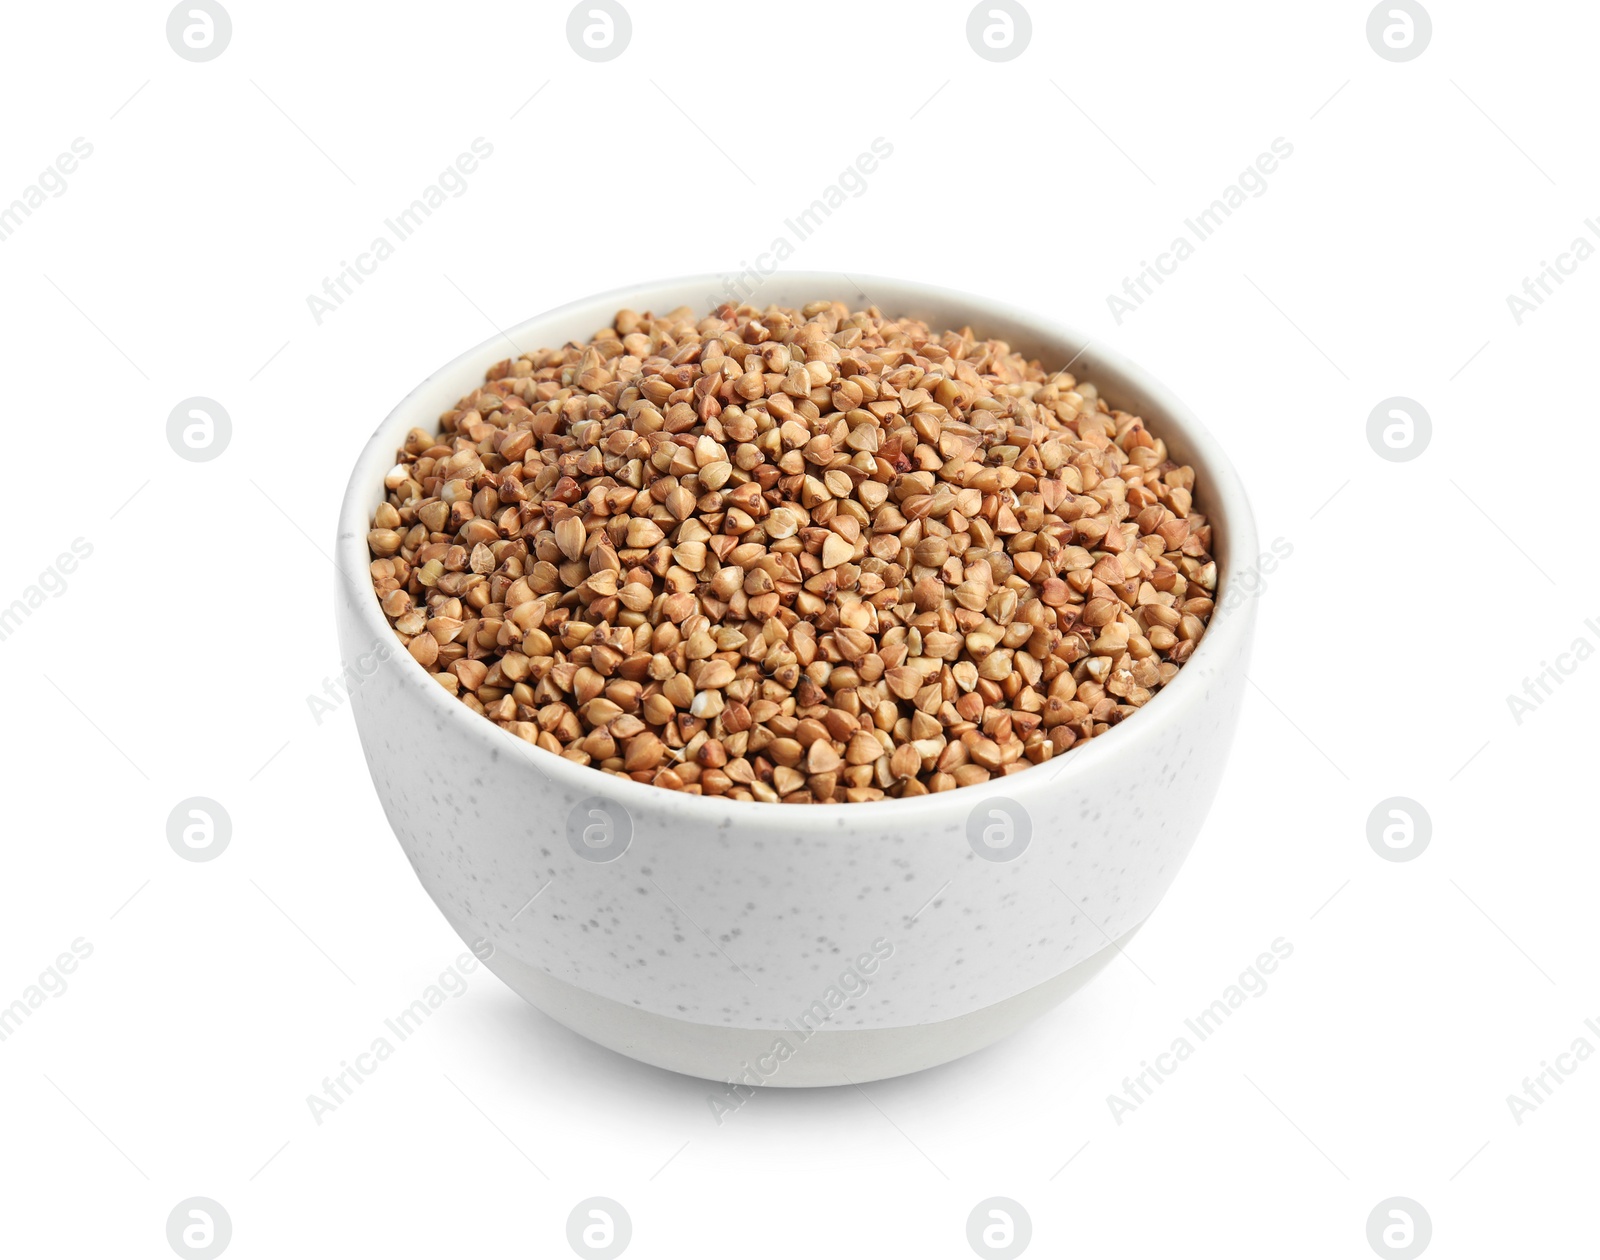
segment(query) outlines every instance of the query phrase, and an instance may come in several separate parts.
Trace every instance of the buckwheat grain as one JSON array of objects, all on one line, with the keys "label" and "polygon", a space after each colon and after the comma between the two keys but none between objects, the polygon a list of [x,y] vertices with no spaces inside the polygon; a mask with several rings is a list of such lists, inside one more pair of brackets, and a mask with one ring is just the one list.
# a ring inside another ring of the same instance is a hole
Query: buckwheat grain
[{"label": "buckwheat grain", "polygon": [[1110,407],[1091,384],[1022,359],[1004,343],[822,301],[797,309],[723,306],[698,320],[687,307],[656,315],[623,311],[588,341],[501,362],[429,432],[413,428],[398,455],[368,537],[374,589],[410,656],[470,708],[551,754],[668,789],[766,802],[854,802],[948,790],[1014,774],[1102,733],[1150,701],[1196,649],[1213,609],[1212,525],[1193,507],[1194,476],[1136,416]]}]

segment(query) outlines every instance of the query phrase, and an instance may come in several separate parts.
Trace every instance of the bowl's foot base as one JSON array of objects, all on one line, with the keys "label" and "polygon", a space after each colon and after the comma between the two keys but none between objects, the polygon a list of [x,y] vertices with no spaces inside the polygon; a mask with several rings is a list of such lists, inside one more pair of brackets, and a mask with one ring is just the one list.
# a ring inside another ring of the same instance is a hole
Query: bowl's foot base
[{"label": "bowl's foot base", "polygon": [[[642,1010],[574,987],[499,949],[485,964],[507,985],[542,1012],[595,1043],[642,1062],[714,1082],[783,1087],[834,1086],[890,1078],[947,1063],[993,1044],[1066,999],[1102,970],[1137,930],[1137,926],[1111,945],[1054,978],[986,1008],[941,1021],[897,1028],[800,1030],[748,1029],[702,1024]],[[738,1094],[730,1091],[730,1105],[737,1105]]]}]

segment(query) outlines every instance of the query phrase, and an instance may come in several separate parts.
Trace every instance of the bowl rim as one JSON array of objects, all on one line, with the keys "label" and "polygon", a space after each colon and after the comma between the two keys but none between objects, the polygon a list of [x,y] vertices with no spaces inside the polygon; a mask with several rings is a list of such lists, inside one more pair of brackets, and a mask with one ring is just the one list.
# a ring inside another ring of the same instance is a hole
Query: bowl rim
[{"label": "bowl rim", "polygon": [[[1083,373],[1085,379],[1119,378],[1144,394],[1142,412],[1160,413],[1151,430],[1185,448],[1187,462],[1205,467],[1200,498],[1214,501],[1207,519],[1226,518],[1221,544],[1212,544],[1219,571],[1216,606],[1198,648],[1173,679],[1131,718],[1054,758],[1003,778],[918,797],[804,806],[803,818],[814,826],[892,822],[892,815],[1000,795],[1014,797],[1051,784],[1063,792],[1072,778],[1092,779],[1103,763],[1181,721],[1184,709],[1200,702],[1214,663],[1233,659],[1251,636],[1255,599],[1226,599],[1236,573],[1251,562],[1260,545],[1248,497],[1227,453],[1184,402],[1145,369],[1069,325],[992,298],[918,281],[879,276],[784,270],[766,278],[833,294],[845,279],[859,299],[870,289],[906,292],[971,312],[970,324],[982,335],[985,320],[1026,329],[1043,340],[1081,347],[1069,364],[1092,357],[1096,367]],[[371,585],[366,537],[377,490],[415,416],[419,398],[437,379],[477,364],[481,372],[505,356],[495,347],[539,326],[608,319],[619,309],[659,310],[697,302],[727,277],[704,272],[633,284],[573,300],[508,327],[430,372],[389,411],[364,444],[348,481],[341,506],[335,548],[336,584],[358,619],[366,641],[383,645],[397,642]],[[603,796],[644,809],[669,807],[683,820],[703,819],[708,826],[768,822],[784,804],[680,792],[597,771],[535,747],[479,715],[442,687],[406,651],[395,651],[384,660],[398,664],[397,676],[423,695],[435,729],[457,730],[490,758],[511,753],[550,783],[576,798]]]}]

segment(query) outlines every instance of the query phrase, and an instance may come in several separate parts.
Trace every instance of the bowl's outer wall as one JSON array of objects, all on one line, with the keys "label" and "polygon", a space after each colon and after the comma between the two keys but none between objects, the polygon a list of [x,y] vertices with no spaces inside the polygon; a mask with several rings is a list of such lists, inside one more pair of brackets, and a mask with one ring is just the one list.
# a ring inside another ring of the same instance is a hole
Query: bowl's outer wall
[{"label": "bowl's outer wall", "polygon": [[[835,807],[723,804],[614,779],[556,759],[500,731],[440,690],[394,641],[366,579],[364,534],[395,449],[413,424],[424,427],[478,383],[503,346],[472,353],[429,379],[380,428],[356,472],[341,524],[338,629],[345,663],[384,658],[352,691],[352,707],[372,777],[388,819],[427,892],[470,940],[479,937],[569,984],[652,1013],[733,1028],[778,1029],[823,1002],[837,1029],[903,1027],[966,1014],[1032,988],[1086,959],[1145,919],[1176,876],[1215,794],[1237,720],[1252,632],[1252,600],[1234,604],[1225,634],[1213,633],[1152,706],[1112,732],[1035,770],[976,788],[895,802]],[[982,320],[982,300],[867,281],[881,307],[954,325],[969,322],[1049,361],[1065,362],[1082,347],[1001,312]],[[1142,411],[1179,457],[1195,460],[1202,488],[1234,475],[1186,450],[1177,419],[1200,431],[1175,400],[1121,365],[1078,367],[1115,404]],[[611,297],[531,321],[508,334],[520,348],[559,344],[605,326],[619,303]],[[1019,805],[1032,831],[1026,850],[1007,863],[980,859],[968,836],[988,823],[997,801]],[[1232,504],[1201,502],[1217,521],[1222,569],[1231,573],[1254,559],[1254,529],[1241,493]],[[632,834],[628,849],[609,863],[581,858],[568,837],[594,820],[594,807]],[[700,277],[644,294],[636,309],[703,304],[711,282]],[[814,276],[762,292],[763,301],[800,302],[843,288],[838,277]]]}]

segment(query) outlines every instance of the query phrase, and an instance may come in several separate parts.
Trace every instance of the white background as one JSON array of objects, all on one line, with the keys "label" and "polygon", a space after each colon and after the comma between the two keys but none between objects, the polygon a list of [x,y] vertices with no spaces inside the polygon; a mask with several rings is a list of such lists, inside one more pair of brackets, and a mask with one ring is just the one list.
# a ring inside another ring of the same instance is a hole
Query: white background
[{"label": "white background", "polygon": [[[1518,1126],[1505,1099],[1600,1019],[1593,784],[1598,663],[1586,662],[1519,725],[1505,698],[1581,636],[1596,644],[1594,352],[1600,261],[1589,261],[1519,326],[1505,299],[1600,216],[1591,6],[1434,4],[1432,45],[1403,65],[1372,51],[1363,3],[1032,5],[1032,45],[1006,65],[973,54],[964,3],[632,4],[632,45],[606,65],[573,54],[563,4],[340,5],[238,3],[229,48],[205,65],[173,53],[163,5],[10,6],[0,58],[0,207],[81,136],[94,153],[0,248],[7,474],[0,605],[20,596],[76,537],[93,553],[3,644],[8,864],[0,895],[0,1004],[16,998],[79,936],[94,952],[0,1047],[7,1255],[166,1257],[166,1215],[192,1194],[220,1201],[234,1222],[229,1256],[563,1256],[572,1205],[605,1194],[632,1214],[632,1256],[967,1256],[966,1214],[993,1194],[1025,1205],[1038,1255],[1367,1256],[1367,1214],[1393,1194],[1425,1205],[1437,1256],[1592,1255],[1600,1060],[1589,1060]],[[1102,337],[1168,382],[1221,438],[1251,490],[1263,538],[1294,548],[1264,591],[1250,692],[1228,775],[1190,862],[1130,952],[1070,1003],[1002,1045],[950,1067],[860,1090],[765,1091],[719,1128],[697,1083],[600,1051],[530,1009],[483,970],[336,1112],[315,1124],[305,1101],[461,952],[386,828],[345,709],[317,724],[306,701],[337,671],[328,555],[347,467],[380,417],[429,371],[514,321],[587,294],[665,275],[737,269],[879,135],[894,153],[790,265],[930,280],[1006,299]],[[305,300],[480,135],[495,151],[454,198],[320,326]],[[1139,311],[1117,324],[1105,300],[1279,136],[1294,155]],[[1270,983],[1120,1126],[1105,1101],[1279,936],[1295,949]],[[199,394],[223,403],[234,435],[213,463],[179,460],[164,436],[173,404]],[[183,862],[166,843],[168,811],[195,794],[226,806],[233,840],[215,862]],[[1431,413],[1432,444],[1410,463],[1380,460],[1366,440],[1367,413],[1399,394]],[[1398,794],[1427,809],[1433,842],[1416,861],[1386,862],[1367,843],[1368,812]]]}]

